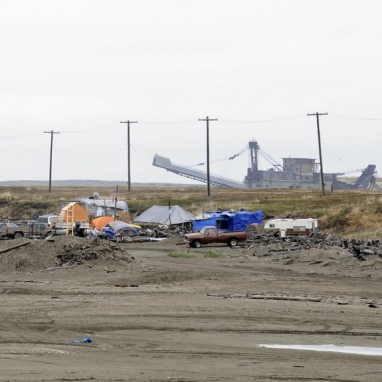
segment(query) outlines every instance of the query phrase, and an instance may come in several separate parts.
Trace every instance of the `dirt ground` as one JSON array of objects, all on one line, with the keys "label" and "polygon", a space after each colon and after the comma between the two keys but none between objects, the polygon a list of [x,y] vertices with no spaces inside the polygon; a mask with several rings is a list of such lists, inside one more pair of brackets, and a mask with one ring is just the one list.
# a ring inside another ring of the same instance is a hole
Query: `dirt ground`
[{"label": "dirt ground", "polygon": [[[381,357],[352,354],[265,348],[264,344],[303,345],[325,345],[381,347],[382,330],[381,319],[382,295],[381,282],[382,260],[377,256],[360,261],[341,248],[269,253],[259,246],[230,248],[221,244],[197,249],[180,246],[176,237],[157,242],[123,243],[95,242],[85,238],[58,237],[53,241],[20,239],[0,242],[0,251],[21,244],[25,245],[0,253],[0,286],[1,300],[0,323],[0,381],[280,381],[381,381]],[[167,255],[175,250],[198,254],[199,258],[175,258]],[[211,250],[225,256],[221,258],[205,258],[204,254]],[[72,342],[91,337],[92,342]]]}]

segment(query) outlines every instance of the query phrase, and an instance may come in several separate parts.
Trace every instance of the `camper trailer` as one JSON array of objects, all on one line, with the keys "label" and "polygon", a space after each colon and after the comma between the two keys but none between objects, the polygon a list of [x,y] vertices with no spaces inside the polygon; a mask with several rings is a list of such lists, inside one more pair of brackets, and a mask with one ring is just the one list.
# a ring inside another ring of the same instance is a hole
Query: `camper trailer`
[{"label": "camper trailer", "polygon": [[318,219],[306,218],[308,219],[274,219],[264,222],[264,229],[268,232],[279,232],[281,237],[304,235],[308,235],[314,232],[318,229]]}]

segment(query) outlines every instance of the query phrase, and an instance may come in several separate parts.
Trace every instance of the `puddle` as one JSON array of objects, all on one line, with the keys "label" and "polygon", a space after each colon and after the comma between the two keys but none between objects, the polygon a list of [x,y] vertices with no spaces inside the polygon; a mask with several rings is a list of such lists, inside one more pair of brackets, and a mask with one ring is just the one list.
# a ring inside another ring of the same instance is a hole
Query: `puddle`
[{"label": "puddle", "polygon": [[312,351],[331,352],[335,352],[353,354],[365,355],[378,356],[382,356],[382,348],[370,347],[347,346],[327,345],[273,345],[263,344],[259,347],[282,349],[303,350]]}]

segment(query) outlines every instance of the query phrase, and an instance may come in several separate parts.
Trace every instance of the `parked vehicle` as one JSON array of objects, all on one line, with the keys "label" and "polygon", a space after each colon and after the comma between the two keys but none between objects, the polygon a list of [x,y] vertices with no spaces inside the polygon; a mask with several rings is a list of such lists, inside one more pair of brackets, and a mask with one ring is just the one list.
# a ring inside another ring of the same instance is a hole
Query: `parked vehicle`
[{"label": "parked vehicle", "polygon": [[216,227],[210,226],[205,226],[200,232],[187,234],[185,236],[185,240],[189,245],[190,247],[199,248],[204,244],[217,243],[225,243],[232,247],[236,246],[240,241],[246,241],[246,232],[242,231],[218,232]]},{"label": "parked vehicle", "polygon": [[27,220],[25,223],[26,226],[28,227],[32,225],[33,224],[37,224],[38,222],[37,220],[31,219],[32,220]]},{"label": "parked vehicle", "polygon": [[274,219],[264,222],[264,229],[269,232],[279,232],[281,238],[282,237],[291,236],[308,235],[318,230],[318,219],[306,218],[308,219]]},{"label": "parked vehicle", "polygon": [[53,235],[56,224],[60,216],[51,214],[52,215],[47,214],[49,215],[42,215],[38,217],[36,223],[38,224],[42,224],[44,227],[44,233],[45,237]]},{"label": "parked vehicle", "polygon": [[15,224],[14,223],[6,222],[8,223],[3,222],[5,223],[0,223],[0,238],[3,239],[14,239],[21,238],[25,236],[25,232]]}]

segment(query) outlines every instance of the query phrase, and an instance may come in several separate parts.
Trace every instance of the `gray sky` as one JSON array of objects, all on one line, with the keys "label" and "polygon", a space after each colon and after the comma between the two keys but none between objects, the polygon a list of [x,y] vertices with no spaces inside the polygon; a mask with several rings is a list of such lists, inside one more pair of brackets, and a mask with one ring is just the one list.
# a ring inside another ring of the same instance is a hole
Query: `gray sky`
[{"label": "gray sky", "polygon": [[[373,164],[382,167],[382,153],[379,133],[382,120],[382,0],[167,0],[44,0],[0,0],[0,66],[0,147],[3,163],[0,180],[47,180],[49,176],[50,135],[43,132],[55,130],[53,154],[53,180],[74,179],[127,180],[127,127],[119,122],[127,119],[140,122],[131,126],[131,182],[197,183],[152,166],[152,158],[157,153],[179,164],[190,165],[206,161],[206,124],[197,120],[208,116],[219,120],[210,124],[210,156],[212,173],[242,181],[248,165],[248,152],[231,161],[212,162],[229,157],[245,148],[249,140],[256,139],[265,152],[281,163],[284,156],[318,158],[316,119],[306,113],[329,112],[320,119],[324,172],[352,171]],[[266,169],[272,166],[260,158],[260,169]]]}]

